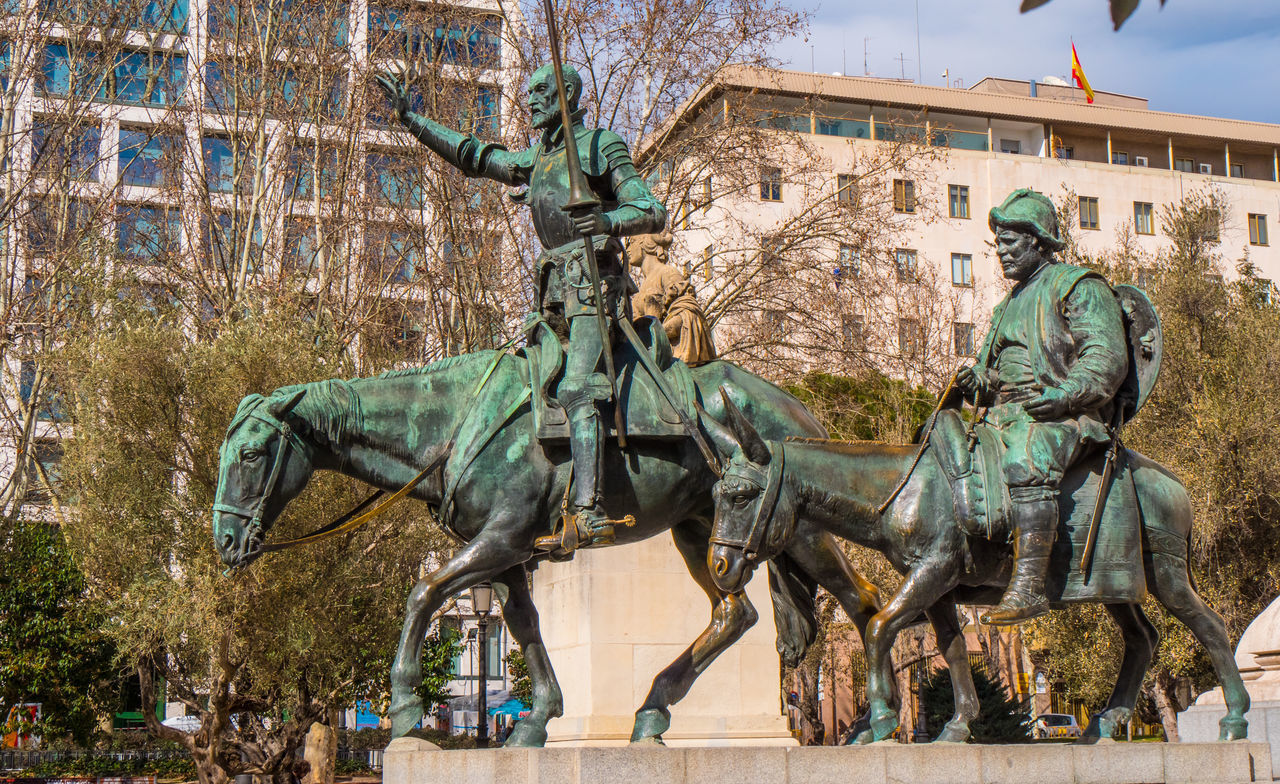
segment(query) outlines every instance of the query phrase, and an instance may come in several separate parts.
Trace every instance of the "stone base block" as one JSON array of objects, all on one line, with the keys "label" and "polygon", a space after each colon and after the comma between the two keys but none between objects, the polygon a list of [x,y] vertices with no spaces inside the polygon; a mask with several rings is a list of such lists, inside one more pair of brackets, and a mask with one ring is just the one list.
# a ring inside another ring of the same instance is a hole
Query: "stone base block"
[{"label": "stone base block", "polygon": [[[1181,739],[1186,742],[1199,743],[1216,741],[1219,735],[1219,720],[1227,714],[1224,704],[1203,698],[1178,715],[1178,729]],[[1273,758],[1280,753],[1280,701],[1275,700],[1254,701],[1245,716],[1249,723],[1248,741],[1269,744]]]},{"label": "stone base block", "polygon": [[1270,749],[1265,743],[1104,743],[1092,746],[1033,744],[998,746],[932,744],[912,745],[886,744],[858,747],[742,747],[666,748],[658,747],[510,749],[443,751],[422,741],[399,739],[389,746],[384,757],[383,784],[638,784],[849,784],[1080,784],[1238,784],[1272,780]]}]

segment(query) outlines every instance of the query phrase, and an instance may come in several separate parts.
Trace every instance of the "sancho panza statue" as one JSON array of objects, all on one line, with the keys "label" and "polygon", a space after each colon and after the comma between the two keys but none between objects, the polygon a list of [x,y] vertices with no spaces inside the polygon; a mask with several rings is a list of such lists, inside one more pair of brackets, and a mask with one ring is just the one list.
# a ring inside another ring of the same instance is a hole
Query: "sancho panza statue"
[{"label": "sancho panza statue", "polygon": [[624,140],[607,129],[589,129],[580,124],[582,81],[575,69],[566,65],[563,71],[568,104],[582,167],[601,208],[574,218],[563,209],[568,201],[569,185],[562,117],[553,67],[543,65],[529,80],[527,101],[533,127],[542,133],[537,145],[518,152],[448,128],[411,110],[408,90],[400,80],[380,74],[377,82],[390,98],[402,124],[425,145],[470,177],[485,177],[513,186],[528,186],[528,190],[512,197],[531,206],[534,226],[544,250],[538,262],[538,310],[561,334],[567,332],[567,360],[557,398],[568,414],[574,479],[570,511],[590,537],[584,546],[612,544],[614,529],[601,506],[600,478],[603,456],[603,430],[598,404],[611,398],[610,384],[600,368],[606,346],[599,325],[589,274],[584,259],[583,236],[593,237],[610,335],[626,307],[627,282],[619,237],[662,231],[666,218],[665,210],[638,174]]},{"label": "sancho panza statue", "polygon": [[1128,371],[1128,346],[1120,303],[1106,281],[1094,271],[1057,261],[1054,254],[1063,248],[1056,211],[1049,198],[1028,189],[1019,189],[989,213],[989,226],[996,235],[996,249],[1005,277],[1015,282],[1013,289],[993,311],[992,325],[973,366],[961,369],[956,380],[966,397],[987,410],[985,419],[999,430],[1007,450],[1001,461],[1011,500],[1015,555],[1014,574],[1000,604],[981,619],[993,625],[1016,624],[1046,612],[1045,576],[1058,522],[1058,488],[1067,468],[1094,446],[1109,442],[1115,397]]}]

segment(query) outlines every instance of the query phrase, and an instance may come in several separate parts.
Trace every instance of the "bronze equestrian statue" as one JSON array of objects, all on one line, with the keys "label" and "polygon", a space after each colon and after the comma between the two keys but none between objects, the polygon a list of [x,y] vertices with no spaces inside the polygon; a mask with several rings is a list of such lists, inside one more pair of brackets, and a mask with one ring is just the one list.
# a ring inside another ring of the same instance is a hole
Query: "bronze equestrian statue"
[{"label": "bronze equestrian statue", "polygon": [[[264,553],[348,530],[404,496],[425,502],[462,545],[452,558],[413,587],[407,602],[404,625],[392,672],[392,735],[401,737],[421,720],[421,652],[430,618],[445,600],[484,580],[492,581],[510,632],[524,654],[533,686],[533,705],[505,742],[509,746],[541,746],[549,719],[562,714],[562,696],[542,640],[529,586],[530,567],[546,556],[572,557],[574,544],[549,553],[540,544],[558,527],[566,536],[578,528],[561,522],[588,516],[587,539],[593,545],[626,544],[669,530],[692,576],[712,603],[707,629],[658,676],[636,714],[631,741],[661,744],[672,704],[684,696],[702,671],[757,620],[744,591],[716,589],[705,561],[718,463],[692,418],[726,416],[722,393],[734,399],[759,431],[772,438],[825,435],[823,429],[800,403],[781,389],[727,362],[714,361],[692,369],[673,358],[661,322],[646,318],[641,339],[619,303],[624,292],[618,235],[661,228],[664,212],[637,176],[621,141],[608,131],[584,130],[575,105],[581,85],[567,68],[566,101],[552,97],[551,71],[543,67],[530,79],[529,102],[543,139],[536,149],[514,154],[408,112],[405,89],[387,76],[378,79],[417,138],[468,173],[530,186],[527,194],[545,251],[540,262],[539,339],[518,350],[478,352],[368,379],[320,381],[243,398],[222,445],[212,533],[220,558],[231,568],[245,568]],[[818,632],[812,601],[819,584],[837,598],[860,629],[879,608],[878,593],[853,568],[829,533],[801,526],[792,543],[770,566],[770,586],[782,659],[797,663]],[[281,544],[266,537],[283,510],[318,470],[336,471],[394,493],[369,510],[376,496],[313,534]],[[591,185],[605,202],[605,211],[573,215],[565,200],[571,144],[563,144],[556,109],[571,108],[574,138],[588,151],[583,160]],[[597,369],[609,343],[596,326],[611,320],[625,336],[603,379]],[[606,430],[596,406],[613,397],[614,438],[630,438],[628,449],[603,449]],[[613,532],[600,507],[635,523]],[[551,399],[557,379],[568,422]],[[547,435],[568,432],[569,450]]]},{"label": "bronze equestrian statue", "polygon": [[[924,613],[932,623],[955,686],[955,713],[937,740],[966,741],[978,706],[956,604],[989,604],[1004,594],[996,620],[1013,623],[1057,605],[1102,602],[1122,633],[1125,646],[1119,677],[1105,708],[1094,716],[1080,742],[1109,738],[1128,721],[1160,636],[1140,607],[1148,591],[1204,645],[1224,692],[1227,714],[1220,722],[1221,740],[1245,739],[1250,698],[1238,673],[1224,622],[1197,594],[1188,568],[1193,508],[1185,488],[1167,468],[1118,445],[1114,425],[1132,416],[1149,393],[1158,369],[1161,344],[1158,321],[1143,294],[1129,286],[1108,287],[1100,278],[1045,258],[1056,237],[1056,221],[1042,197],[1020,190],[990,215],[1003,266],[1019,283],[998,311],[976,368],[961,376],[961,385],[980,405],[977,422],[965,422],[946,393],[917,445],[799,439],[778,440],[761,433],[726,399],[730,428],[706,422],[728,465],[715,489],[716,518],[708,557],[717,588],[738,591],[757,565],[786,550],[802,531],[824,530],[882,553],[905,578],[900,589],[868,623],[863,638],[867,662],[871,728],[857,737],[864,743],[889,738],[899,724],[885,667],[897,634]],[[1113,330],[1121,319],[1125,344],[1116,344],[1112,335],[1076,334],[1080,324]],[[1018,506],[1029,499],[1037,505],[1030,514]],[[1111,441],[1105,454],[1096,444]]]}]

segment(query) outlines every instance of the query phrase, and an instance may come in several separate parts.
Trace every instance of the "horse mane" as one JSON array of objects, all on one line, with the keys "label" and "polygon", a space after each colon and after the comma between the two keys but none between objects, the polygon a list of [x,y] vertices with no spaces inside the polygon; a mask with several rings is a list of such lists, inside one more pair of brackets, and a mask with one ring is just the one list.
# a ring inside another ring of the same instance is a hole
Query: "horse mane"
[{"label": "horse mane", "polygon": [[358,396],[348,381],[338,378],[283,387],[274,391],[272,395],[288,395],[305,388],[307,393],[294,410],[297,415],[309,423],[311,436],[330,447],[338,446],[349,434],[364,432],[364,417]]},{"label": "horse mane", "polygon": [[390,370],[382,373],[377,378],[388,379],[421,375],[449,369],[480,356],[487,356],[492,354],[494,350],[488,350],[449,357],[438,360],[427,365],[401,369]]}]

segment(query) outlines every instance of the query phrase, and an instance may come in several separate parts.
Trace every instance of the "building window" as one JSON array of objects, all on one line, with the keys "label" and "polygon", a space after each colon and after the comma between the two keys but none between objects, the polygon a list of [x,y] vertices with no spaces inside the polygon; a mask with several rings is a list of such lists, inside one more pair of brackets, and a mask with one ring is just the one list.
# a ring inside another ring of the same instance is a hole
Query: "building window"
[{"label": "building window", "polygon": [[973,287],[972,261],[972,254],[951,253],[952,281],[954,286],[963,287]]},{"label": "building window", "polygon": [[962,218],[967,219],[970,217],[969,194],[969,190],[968,186],[958,185],[949,185],[949,215],[953,218]]},{"label": "building window", "polygon": [[208,218],[202,219],[202,229],[207,263],[229,275],[236,274],[243,256],[247,263],[247,272],[254,273],[261,269],[263,250],[263,236],[260,222],[255,219],[251,230],[247,224],[247,217],[242,214],[235,217],[228,213],[217,213],[211,222]]},{"label": "building window", "polygon": [[1195,171],[1195,163],[1193,158],[1175,158],[1175,170],[1190,173]]},{"label": "building window", "polygon": [[122,184],[129,186],[161,187],[174,180],[176,185],[176,163],[170,153],[178,148],[172,137],[156,134],[154,130],[146,130],[121,128],[119,135],[119,164]]},{"label": "building window", "polygon": [[834,271],[835,283],[837,289],[846,281],[858,278],[861,272],[861,262],[859,250],[852,245],[840,244],[838,251],[838,265]]},{"label": "building window", "polygon": [[1243,164],[1235,163],[1231,163],[1229,170],[1229,177],[1244,178],[1243,168]]},{"label": "building window", "polygon": [[709,211],[713,201],[713,182],[712,175],[708,175],[701,181],[702,202],[701,207],[704,214]]},{"label": "building window", "polygon": [[974,324],[966,322],[953,322],[953,332],[954,352],[956,356],[963,357],[970,357],[975,355],[974,336]]},{"label": "building window", "polygon": [[[56,440],[36,440],[31,443],[31,460],[27,466],[27,479],[28,483],[27,500],[36,503],[47,503],[53,499],[49,489],[58,492],[61,477],[61,466],[64,450],[62,443]],[[47,480],[47,486],[41,478],[41,472]]]},{"label": "building window", "polygon": [[1154,234],[1153,204],[1149,203],[1139,202],[1134,202],[1134,220],[1135,232],[1139,234],[1150,235]]},{"label": "building window", "polygon": [[97,163],[99,154],[100,130],[97,124],[75,127],[71,125],[50,120],[36,119],[32,127],[33,169],[39,176],[85,181],[94,181],[98,180]]},{"label": "building window", "polygon": [[782,173],[779,167],[762,167],[760,173],[760,194],[762,200],[771,201],[782,201]]},{"label": "building window", "polygon": [[863,346],[863,319],[861,315],[855,314],[841,314],[842,345],[845,351],[851,351],[860,350]]},{"label": "building window", "polygon": [[410,232],[383,226],[368,226],[364,234],[364,260],[367,273],[375,283],[386,282],[400,284],[411,282],[425,266],[424,248],[420,243],[415,242]]},{"label": "building window", "polygon": [[1074,148],[1070,146],[1058,146],[1055,150],[1055,157],[1064,160],[1069,160],[1074,158]]},{"label": "building window", "polygon": [[19,390],[21,399],[28,405],[39,404],[35,415],[40,421],[57,422],[65,421],[66,417],[63,395],[57,388],[50,373],[45,368],[38,402],[36,389],[37,375],[37,363],[25,359],[20,366]]},{"label": "building window", "polygon": [[838,202],[844,205],[851,205],[855,202],[854,195],[855,176],[851,174],[839,174],[837,177],[837,190],[836,197]]},{"label": "building window", "polygon": [[917,273],[917,262],[918,258],[916,250],[899,248],[895,250],[895,262],[896,278],[898,282],[915,282]]},{"label": "building window", "polygon": [[1000,139],[1000,152],[1008,154],[1020,154],[1020,140]]},{"label": "building window", "polygon": [[762,313],[762,323],[766,338],[777,339],[782,337],[785,321],[785,315],[782,310],[768,309]]},{"label": "building window", "polygon": [[781,265],[782,261],[782,249],[785,243],[783,239],[777,236],[769,236],[762,238],[760,259],[762,268],[775,268]]},{"label": "building window", "polygon": [[899,350],[902,355],[908,357],[918,357],[922,351],[923,345],[923,335],[921,327],[918,321],[914,319],[898,319],[898,340]]},{"label": "building window", "polygon": [[702,252],[702,264],[704,280],[710,282],[713,276],[713,261],[715,254],[715,249],[714,245],[707,245]]},{"label": "building window", "polygon": [[116,102],[129,103],[151,106],[170,106],[178,103],[185,84],[185,56],[177,54],[152,54],[145,52],[127,52],[118,56],[109,86],[111,98]]},{"label": "building window", "polygon": [[912,214],[916,213],[916,203],[914,182],[910,180],[895,179],[893,183],[894,211],[899,213]]},{"label": "building window", "polygon": [[1111,157],[1111,163],[1118,165],[1129,165],[1129,157],[1127,152],[1121,151],[1113,151]]},{"label": "building window", "polygon": [[1267,230],[1266,215],[1262,214],[1248,214],[1249,238],[1250,244],[1254,245],[1265,246],[1269,244]]},{"label": "building window", "polygon": [[118,207],[117,222],[117,246],[121,255],[128,260],[139,264],[158,265],[176,257],[179,249],[180,227],[180,214],[178,210],[163,206],[128,204],[123,204]]},{"label": "building window", "polygon": [[210,192],[231,193],[235,188],[237,174],[236,167],[237,152],[233,147],[231,139],[224,137],[203,137],[202,142],[202,149],[206,170],[206,182]]},{"label": "building window", "polygon": [[1099,201],[1097,197],[1080,196],[1078,200],[1079,208],[1079,224],[1081,229],[1091,229],[1095,230],[1099,228]]}]

